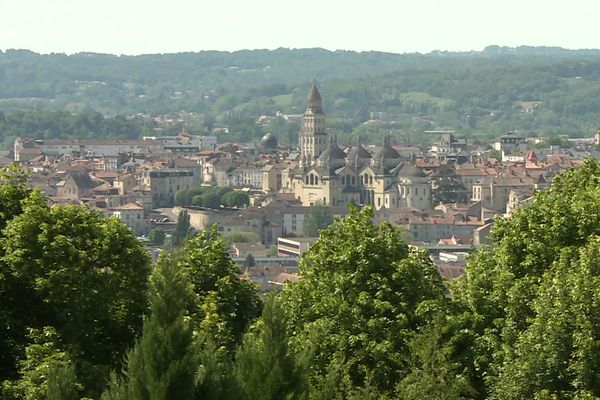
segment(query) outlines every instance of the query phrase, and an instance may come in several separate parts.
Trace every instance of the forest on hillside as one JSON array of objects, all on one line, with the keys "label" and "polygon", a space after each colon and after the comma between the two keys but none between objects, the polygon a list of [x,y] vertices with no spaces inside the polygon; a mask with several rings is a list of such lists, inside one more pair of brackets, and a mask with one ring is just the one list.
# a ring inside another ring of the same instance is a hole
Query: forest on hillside
[{"label": "forest on hillside", "polygon": [[452,281],[443,280],[425,252],[407,247],[398,228],[386,222],[374,225],[371,208],[350,209],[348,215],[320,231],[320,238],[300,260],[298,283],[288,282],[281,292],[261,295],[250,281],[242,279],[215,227],[200,233],[152,264],[142,245],[119,220],[102,216],[90,208],[70,205],[49,207],[40,192],[27,186],[25,172],[16,165],[0,170],[0,398],[9,400],[76,399],[130,400],[155,399],[507,399],[600,399],[600,163],[589,159],[580,166],[556,176],[550,189],[537,193],[533,202],[516,210],[511,218],[497,220],[492,232],[493,244],[470,255],[464,276]]},{"label": "forest on hillside", "polygon": [[[294,142],[296,129],[278,121],[274,126],[256,127],[254,122],[259,115],[294,114],[303,112],[307,92],[313,80],[318,80],[330,128],[345,144],[360,134],[376,142],[383,132],[392,132],[398,142],[419,141],[426,130],[454,130],[471,137],[485,139],[513,130],[536,136],[566,135],[571,136],[591,136],[599,124],[600,100],[600,51],[536,47],[509,48],[490,46],[483,51],[463,53],[437,52],[426,54],[397,54],[374,52],[331,51],[320,49],[245,50],[231,53],[212,51],[190,53],[123,56],[90,53],[41,55],[25,50],[8,50],[0,53],[0,110],[6,114],[18,110],[31,112],[34,117],[41,111],[65,112],[79,114],[100,113],[109,118],[121,115],[126,117],[168,115],[185,120],[191,131],[203,133],[217,126],[230,126],[230,139],[252,141],[269,129],[286,142]],[[7,137],[27,133],[26,128],[0,129],[0,135]],[[363,125],[369,119],[379,119],[375,125]]]}]

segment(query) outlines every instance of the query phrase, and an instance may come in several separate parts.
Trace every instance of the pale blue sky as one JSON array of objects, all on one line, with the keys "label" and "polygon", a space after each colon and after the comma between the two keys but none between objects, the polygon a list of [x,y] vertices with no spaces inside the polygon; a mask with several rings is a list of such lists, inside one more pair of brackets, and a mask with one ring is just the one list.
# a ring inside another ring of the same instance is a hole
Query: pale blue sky
[{"label": "pale blue sky", "polygon": [[230,50],[285,47],[294,48],[321,47],[333,50],[373,50],[393,52],[428,52],[434,50],[480,50],[491,44],[514,46],[525,44],[555,46],[570,48],[600,48],[600,0],[498,0],[494,1],[478,0],[344,0],[310,0],[290,2],[283,0],[0,0],[0,49],[25,48],[44,53],[55,52],[71,53],[85,51],[123,54],[162,53],[207,50]]}]

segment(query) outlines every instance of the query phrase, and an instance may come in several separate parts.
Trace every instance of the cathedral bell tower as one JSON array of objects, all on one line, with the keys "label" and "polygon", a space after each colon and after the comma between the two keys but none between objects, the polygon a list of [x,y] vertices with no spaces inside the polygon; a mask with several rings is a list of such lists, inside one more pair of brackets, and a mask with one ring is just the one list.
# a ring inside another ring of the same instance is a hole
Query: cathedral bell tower
[{"label": "cathedral bell tower", "polygon": [[308,95],[307,102],[307,108],[303,115],[299,138],[299,149],[301,157],[305,162],[305,167],[314,164],[319,155],[324,151],[328,144],[326,132],[325,115],[322,108],[321,96],[314,81]]}]

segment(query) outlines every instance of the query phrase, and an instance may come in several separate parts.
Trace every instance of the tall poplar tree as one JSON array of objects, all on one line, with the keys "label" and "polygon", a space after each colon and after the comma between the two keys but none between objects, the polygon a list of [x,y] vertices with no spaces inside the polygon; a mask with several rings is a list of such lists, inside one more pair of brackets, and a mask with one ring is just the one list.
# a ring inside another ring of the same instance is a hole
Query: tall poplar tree
[{"label": "tall poplar tree", "polygon": [[102,397],[106,400],[128,399],[138,400],[193,399],[198,371],[198,355],[193,336],[193,326],[189,318],[189,309],[193,299],[192,287],[184,271],[179,267],[163,258],[158,264],[150,279],[150,314],[144,321],[142,336],[128,354],[123,376],[119,377],[113,374],[109,387]]}]

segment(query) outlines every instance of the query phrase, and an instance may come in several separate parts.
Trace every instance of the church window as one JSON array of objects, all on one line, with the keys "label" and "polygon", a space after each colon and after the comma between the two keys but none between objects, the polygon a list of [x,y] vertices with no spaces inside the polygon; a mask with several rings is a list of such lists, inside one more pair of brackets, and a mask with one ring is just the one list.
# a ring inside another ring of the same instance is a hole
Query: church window
[{"label": "church window", "polygon": [[381,206],[381,199],[379,196],[377,200],[378,200],[377,204],[378,202],[378,207]]},{"label": "church window", "polygon": [[341,181],[342,185],[344,185],[346,183],[345,176],[342,176]]},{"label": "church window", "polygon": [[308,184],[309,183],[309,179],[308,174],[305,178],[305,183]]},{"label": "church window", "polygon": [[369,183],[372,184],[373,184],[373,176],[369,176]]},{"label": "church window", "polygon": [[310,185],[313,185],[314,183],[314,175],[312,174],[310,174],[309,181]]},{"label": "church window", "polygon": [[356,185],[355,184],[356,180],[355,182],[355,177],[353,176],[351,177],[352,185]]}]

